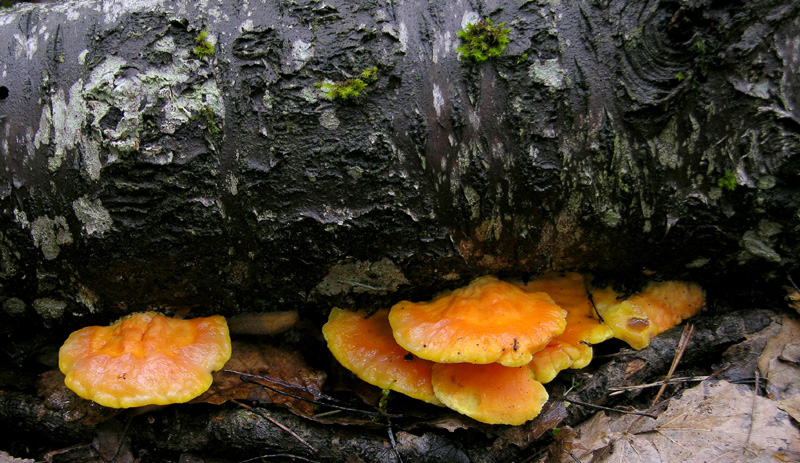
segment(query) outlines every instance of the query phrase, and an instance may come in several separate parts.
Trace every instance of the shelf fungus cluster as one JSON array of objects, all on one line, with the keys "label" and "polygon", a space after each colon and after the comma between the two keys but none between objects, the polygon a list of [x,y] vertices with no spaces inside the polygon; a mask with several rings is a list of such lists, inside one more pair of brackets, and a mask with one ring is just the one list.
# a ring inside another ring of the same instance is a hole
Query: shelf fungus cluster
[{"label": "shelf fungus cluster", "polygon": [[527,282],[505,282],[492,277],[482,277],[462,288],[443,294],[428,302],[401,301],[390,308],[371,313],[334,308],[323,328],[323,334],[334,357],[346,368],[368,383],[433,404],[445,406],[484,423],[518,425],[535,418],[549,397],[543,384],[553,380],[560,371],[569,368],[584,368],[592,359],[592,345],[616,336],[638,350],[648,345],[651,338],[698,312],[703,307],[703,293],[699,286],[682,282],[651,283],[640,293],[626,298],[610,289],[593,289],[589,277],[575,273],[553,272]]},{"label": "shelf fungus cluster", "polygon": [[79,396],[107,407],[124,408],[186,402],[206,391],[212,383],[212,372],[221,369],[231,356],[231,343],[225,317],[217,316],[187,320],[172,318],[152,312],[130,314],[109,326],[92,326],[83,328],[71,334],[59,350],[59,368],[66,375],[65,384]]}]

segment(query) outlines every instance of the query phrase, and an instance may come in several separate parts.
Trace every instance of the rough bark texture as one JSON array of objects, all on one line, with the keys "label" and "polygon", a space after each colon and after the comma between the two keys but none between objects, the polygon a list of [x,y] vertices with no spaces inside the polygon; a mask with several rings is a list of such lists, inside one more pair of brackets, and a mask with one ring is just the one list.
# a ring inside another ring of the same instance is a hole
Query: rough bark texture
[{"label": "rough bark texture", "polygon": [[[332,306],[376,307],[407,298],[421,299],[485,273],[524,277],[548,269],[578,269],[633,278],[647,268],[664,277],[693,279],[704,285],[711,300],[782,296],[772,289],[797,270],[800,178],[800,3],[792,1],[464,1],[428,2],[361,0],[167,1],[107,0],[0,9],[0,245],[0,356],[13,371],[37,372],[70,329],[141,309],[192,310],[192,315],[299,309],[302,317],[319,327]],[[458,30],[483,17],[510,27],[510,43],[501,57],[479,64],[457,57]],[[352,103],[325,99],[317,84],[344,81],[375,66],[378,78]],[[4,372],[1,385],[26,386]]]},{"label": "rough bark texture", "polygon": [[[800,6],[795,2],[446,2],[421,5],[415,2],[315,2],[250,2],[237,6],[223,2],[70,2],[46,7],[22,6],[0,13],[0,54],[2,182],[2,315],[35,315],[51,326],[97,311],[119,313],[151,306],[189,306],[224,313],[302,306],[323,313],[333,304],[386,303],[411,294],[417,298],[482,273],[531,274],[547,268],[626,272],[650,268],[669,276],[687,276],[713,285],[722,278],[746,281],[755,273],[781,279],[796,266],[798,213],[798,115]],[[457,57],[458,29],[481,16],[511,27],[510,44],[500,58],[477,65]],[[342,81],[376,65],[379,77],[354,104],[325,100],[315,85],[325,80]],[[213,55],[198,56],[194,50],[202,30],[214,47]]]}]

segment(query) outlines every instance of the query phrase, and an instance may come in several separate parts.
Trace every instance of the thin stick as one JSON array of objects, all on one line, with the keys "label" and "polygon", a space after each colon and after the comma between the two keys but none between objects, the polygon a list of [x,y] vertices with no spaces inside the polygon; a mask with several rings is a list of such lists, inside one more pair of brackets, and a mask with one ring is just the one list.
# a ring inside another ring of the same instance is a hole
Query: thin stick
[{"label": "thin stick", "polygon": [[289,454],[270,454],[266,455],[262,455],[243,460],[238,463],[247,463],[258,460],[276,458],[290,458],[294,460],[299,460],[311,463],[318,463],[318,461],[305,458],[305,457]]},{"label": "thin stick", "polygon": [[392,428],[391,422],[387,422],[386,427],[390,442],[398,463],[403,463],[401,456],[397,448],[395,437]]},{"label": "thin stick", "polygon": [[755,423],[756,403],[757,402],[760,379],[760,373],[758,369],[756,369],[755,374],[755,386],[751,412],[751,421],[748,433],[746,442],[745,443],[744,450],[747,451],[750,445],[753,429]]},{"label": "thin stick", "polygon": [[131,422],[131,417],[128,417],[125,426],[121,435],[119,443],[115,452],[111,459],[111,463],[115,463],[120,452],[124,444]]},{"label": "thin stick", "polygon": [[597,308],[593,299],[593,292],[589,288],[589,284],[584,275],[583,279],[585,292],[586,292],[588,299],[591,304],[594,311],[598,318],[598,321],[602,324],[604,323],[604,319],[600,314]]},{"label": "thin stick", "polygon": [[613,392],[609,395],[611,396],[618,395],[628,391],[644,389],[658,386],[662,386],[666,384],[689,382],[701,382],[713,377],[713,375],[708,375],[706,376],[682,377],[667,379],[647,384],[631,386],[609,387],[608,390]]},{"label": "thin stick", "polygon": [[304,445],[314,453],[317,453],[317,450],[306,441],[287,427],[276,420],[257,409],[255,409],[245,404],[239,402],[233,399],[232,402],[252,412],[257,414],[261,417],[269,421],[291,435],[298,441]]},{"label": "thin stick", "polygon": [[[270,376],[257,375],[234,370],[224,369],[221,372],[229,373],[237,375],[256,379],[269,382],[280,386],[305,392],[310,394],[317,398],[322,398],[331,400],[335,400],[333,398],[325,395],[320,392],[312,390],[308,388],[295,385],[281,379],[269,377]],[[257,385],[261,383],[253,383]]]},{"label": "thin stick", "polygon": [[787,275],[787,278],[796,291],[800,292],[800,288],[796,285],[791,276],[792,275]]},{"label": "thin stick", "polygon": [[[679,341],[678,348],[673,358],[672,364],[664,381],[669,381],[673,374],[685,351],[692,333],[693,333],[693,324],[687,324],[684,328]],[[651,408],[655,406],[665,390],[668,382],[664,382],[661,386],[651,405]]]},{"label": "thin stick", "polygon": [[252,380],[247,378],[243,375],[239,375],[241,381],[257,385],[263,387],[272,391],[292,398],[310,403],[316,405],[330,407],[339,410],[362,414],[372,417],[400,417],[403,415],[390,415],[381,413],[347,407],[320,401],[310,399],[283,391]]},{"label": "thin stick", "polygon": [[624,414],[630,414],[635,415],[646,416],[655,419],[659,418],[652,413],[635,411],[630,411],[597,405],[576,400],[567,398],[562,399],[573,404],[601,410],[614,412]]}]

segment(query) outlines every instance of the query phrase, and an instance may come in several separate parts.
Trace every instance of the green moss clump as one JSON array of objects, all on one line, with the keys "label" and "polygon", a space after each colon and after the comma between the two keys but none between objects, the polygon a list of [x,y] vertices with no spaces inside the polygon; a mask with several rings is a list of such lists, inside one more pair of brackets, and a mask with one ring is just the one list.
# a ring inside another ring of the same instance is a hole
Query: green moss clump
[{"label": "green moss clump", "polygon": [[377,80],[377,67],[373,67],[365,70],[356,78],[351,78],[344,81],[335,82],[327,81],[317,83],[316,85],[324,94],[327,99],[332,100],[339,100],[345,102],[351,102],[356,100],[368,86],[368,84]]},{"label": "green moss clump", "polygon": [[733,191],[738,185],[736,177],[733,172],[728,172],[716,182],[718,186],[729,191]]},{"label": "green moss clump", "polygon": [[208,35],[207,31],[202,31],[195,39],[196,44],[197,44],[193,51],[196,57],[200,57],[213,55],[215,52],[215,48],[213,44],[208,40]]},{"label": "green moss clump", "polygon": [[505,27],[505,23],[494,24],[488,18],[477,23],[469,24],[457,33],[464,44],[456,49],[459,54],[477,62],[482,62],[501,55],[509,41],[508,35],[511,29]]}]

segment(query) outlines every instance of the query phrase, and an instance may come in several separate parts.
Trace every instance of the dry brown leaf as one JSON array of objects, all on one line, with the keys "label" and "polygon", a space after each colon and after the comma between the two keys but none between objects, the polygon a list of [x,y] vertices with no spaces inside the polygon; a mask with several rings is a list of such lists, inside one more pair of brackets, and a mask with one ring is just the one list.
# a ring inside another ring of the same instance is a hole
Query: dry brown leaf
[{"label": "dry brown leaf", "polygon": [[510,445],[514,445],[520,448],[525,448],[541,436],[546,432],[554,428],[568,416],[564,401],[560,400],[551,400],[546,403],[541,412],[536,418],[520,426],[512,426],[501,428],[498,432],[498,437],[493,444],[494,448],[502,448]]},{"label": "dry brown leaf", "polygon": [[65,376],[61,371],[54,369],[42,374],[36,382],[37,395],[45,401],[45,407],[52,410],[58,411],[66,422],[80,421],[87,425],[94,425],[105,421],[119,414],[123,410],[104,407],[89,400],[82,398],[66,387],[64,382]]},{"label": "dry brown leaf", "polygon": [[[304,416],[313,416],[313,404],[271,390],[256,383],[261,383],[272,388],[312,400],[319,397],[326,375],[307,366],[300,354],[263,343],[254,344],[233,341],[231,358],[222,370],[214,373],[214,381],[211,388],[192,402],[204,402],[218,405],[230,400],[244,400],[266,402],[284,405],[294,412]],[[247,377],[252,381],[243,381],[240,373],[256,376],[261,378]]]},{"label": "dry brown leaf", "polygon": [[789,307],[795,309],[800,314],[800,291],[793,287],[784,287],[787,292],[786,300],[787,300]]},{"label": "dry brown leaf", "polygon": [[656,419],[629,415],[607,415],[599,413],[575,429],[579,438],[572,443],[572,455],[561,455],[559,462],[574,462],[573,456],[580,461],[597,463],[632,462],[685,463],[743,461],[800,461],[800,433],[786,413],[777,408],[774,402],[764,397],[758,397],[746,386],[721,381],[703,383],[684,392],[682,397],[671,401],[667,410]]},{"label": "dry brown leaf", "polygon": [[766,390],[770,397],[774,398],[778,407],[790,414],[795,420],[800,421],[800,363],[800,322],[784,317],[781,330],[777,335],[770,338],[758,361],[758,366],[761,373],[767,380],[766,385]]},{"label": "dry brown leaf", "polygon": [[777,336],[782,327],[779,323],[773,322],[766,328],[754,334],[745,336],[745,340],[728,348],[722,355],[722,365],[714,367],[721,368],[727,366],[716,378],[723,379],[734,382],[751,379],[755,378],[755,373],[758,368],[758,360],[765,348],[769,340]]}]

